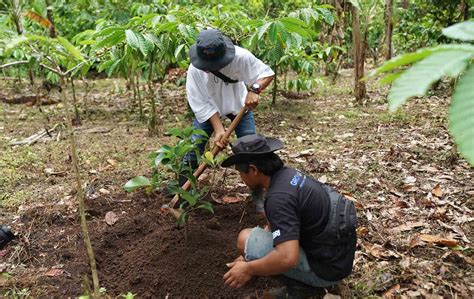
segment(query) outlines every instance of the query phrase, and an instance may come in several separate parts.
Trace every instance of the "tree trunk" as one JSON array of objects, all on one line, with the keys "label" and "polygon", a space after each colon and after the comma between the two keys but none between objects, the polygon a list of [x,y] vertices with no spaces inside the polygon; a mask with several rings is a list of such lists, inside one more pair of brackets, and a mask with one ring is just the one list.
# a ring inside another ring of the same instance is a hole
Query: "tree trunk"
[{"label": "tree trunk", "polygon": [[75,176],[78,200],[79,204],[80,222],[84,241],[89,259],[92,275],[94,291],[93,298],[99,298],[100,294],[99,288],[100,288],[97,271],[96,262],[92,245],[90,239],[85,215],[84,198],[78,162],[78,156],[76,148],[76,143],[71,121],[72,122],[70,111],[70,105],[66,96],[67,84],[64,75],[61,75],[60,84],[62,85],[61,94],[66,113],[66,123],[70,141],[70,153],[72,161],[72,165]]},{"label": "tree trunk", "polygon": [[50,21],[51,25],[49,34],[51,38],[56,38],[57,36],[57,35],[54,23],[53,12],[53,6],[48,2],[50,1],[46,1],[47,9],[47,19]]},{"label": "tree trunk", "polygon": [[385,11],[384,15],[385,23],[385,40],[384,42],[385,46],[385,50],[384,57],[385,55],[385,60],[389,60],[391,59],[393,54],[392,51],[392,44],[393,22],[393,0],[385,0]]},{"label": "tree trunk", "polygon": [[79,111],[77,105],[77,100],[76,96],[75,87],[73,79],[73,77],[71,77],[70,80],[72,92],[73,102],[74,110],[75,114],[75,118],[73,119],[73,123],[76,125],[80,125],[81,121],[80,120]]},{"label": "tree trunk", "polygon": [[150,56],[149,67],[148,82],[149,96],[151,107],[149,122],[149,135],[153,135],[157,133],[157,123],[156,110],[155,99],[155,95],[152,84],[153,74],[154,51]]},{"label": "tree trunk", "polygon": [[465,0],[461,0],[460,7],[461,12],[462,16],[462,21],[465,21],[469,20],[469,3]]},{"label": "tree trunk", "polygon": [[355,74],[354,93],[357,104],[361,105],[365,96],[366,92],[365,82],[361,81],[364,75],[364,61],[365,45],[364,41],[361,41],[360,34],[360,26],[359,11],[355,6],[351,5],[352,22],[353,40],[353,47],[354,69]]},{"label": "tree trunk", "polygon": [[142,121],[144,118],[143,110],[142,101],[140,90],[139,78],[138,74],[136,75],[135,76],[135,84],[136,92],[138,100],[139,106],[139,116]]},{"label": "tree trunk", "polygon": [[405,9],[407,9],[409,5],[409,0],[403,0],[402,3],[401,7]]},{"label": "tree trunk", "polygon": [[278,79],[277,74],[277,64],[275,64],[273,68],[273,70],[275,73],[273,83],[272,100],[272,105],[276,104],[277,90],[277,83]]}]

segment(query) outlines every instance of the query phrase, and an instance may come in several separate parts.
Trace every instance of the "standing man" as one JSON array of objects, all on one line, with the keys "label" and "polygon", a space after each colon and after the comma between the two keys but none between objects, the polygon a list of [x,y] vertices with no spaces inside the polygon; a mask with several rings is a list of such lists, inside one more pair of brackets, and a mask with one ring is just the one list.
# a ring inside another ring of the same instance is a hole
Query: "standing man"
[{"label": "standing man", "polygon": [[237,139],[232,148],[234,154],[221,163],[223,167],[235,166],[245,184],[253,190],[264,189],[267,193],[264,204],[265,212],[269,225],[269,230],[257,227],[242,230],[239,234],[237,242],[238,249],[242,255],[233,262],[226,265],[231,269],[224,275],[224,282],[232,287],[242,287],[251,277],[282,274],[290,279],[286,287],[278,290],[273,294],[278,298],[303,298],[320,294],[323,288],[333,286],[351,273],[356,245],[356,213],[354,204],[331,188],[312,178],[294,169],[285,166],[275,151],[283,147],[281,140],[254,134]]},{"label": "standing man", "polygon": [[[191,46],[189,53],[191,62],[187,74],[186,88],[188,101],[195,117],[193,123],[193,128],[204,130],[209,137],[215,131],[214,141],[217,146],[224,147],[228,142],[223,138],[225,131],[222,121],[223,117],[233,120],[240,110],[245,106],[249,109],[236,128],[237,137],[256,133],[256,129],[252,110],[259,104],[259,95],[272,81],[274,73],[269,67],[247,50],[233,44],[231,40],[214,28],[200,32],[195,45]],[[191,165],[193,169],[197,168],[197,157],[193,151],[185,157],[184,161]],[[204,151],[206,142],[202,142],[198,145],[201,155]],[[180,186],[187,180],[181,175]],[[194,140],[203,136],[192,136]],[[254,199],[260,195],[253,194]]]}]

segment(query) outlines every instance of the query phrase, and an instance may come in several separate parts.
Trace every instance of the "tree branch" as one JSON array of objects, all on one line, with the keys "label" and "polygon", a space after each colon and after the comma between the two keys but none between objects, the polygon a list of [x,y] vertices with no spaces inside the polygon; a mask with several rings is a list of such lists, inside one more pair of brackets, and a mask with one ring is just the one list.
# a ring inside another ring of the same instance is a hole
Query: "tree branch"
[{"label": "tree branch", "polygon": [[30,62],[25,60],[23,61],[17,61],[9,63],[2,65],[0,65],[0,69],[6,68],[12,66],[24,64],[28,64]]}]

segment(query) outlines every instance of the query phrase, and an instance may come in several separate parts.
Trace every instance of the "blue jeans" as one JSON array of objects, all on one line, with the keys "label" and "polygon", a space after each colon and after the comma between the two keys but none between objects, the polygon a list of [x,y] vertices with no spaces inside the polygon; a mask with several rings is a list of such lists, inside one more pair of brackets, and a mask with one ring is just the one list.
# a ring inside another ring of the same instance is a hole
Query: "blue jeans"
[{"label": "blue jeans", "polygon": [[[254,260],[262,258],[273,250],[274,250],[272,233],[259,227],[252,228],[252,230],[248,238],[245,243],[244,256],[245,260],[248,261]],[[300,248],[300,255],[299,264],[294,268],[282,274],[296,280],[315,287],[328,287],[337,284],[338,282],[324,280],[324,279],[317,276],[311,269],[308,262],[306,254],[302,248]]]},{"label": "blue jeans", "polygon": [[[248,111],[244,116],[236,127],[235,132],[238,138],[244,136],[256,133],[256,129],[255,124],[253,113],[252,111]],[[214,131],[213,127],[209,120],[202,123],[199,123],[195,118],[193,121],[193,129],[201,129],[205,131],[209,137]],[[190,152],[185,156],[184,161],[187,164],[191,162],[191,165],[196,164],[197,158],[194,152]],[[201,155],[204,153],[205,147],[207,143],[208,139],[201,139],[204,140],[198,146]],[[203,138],[203,135],[193,135],[192,140],[194,141],[199,138]],[[235,118],[235,115],[226,116],[232,120]]]}]

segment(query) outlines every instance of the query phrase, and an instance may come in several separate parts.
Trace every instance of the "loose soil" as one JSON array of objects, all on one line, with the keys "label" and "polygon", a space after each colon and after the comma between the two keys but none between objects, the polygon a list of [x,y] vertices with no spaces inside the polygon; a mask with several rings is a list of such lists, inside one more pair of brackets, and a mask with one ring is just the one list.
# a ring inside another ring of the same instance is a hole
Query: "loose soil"
[{"label": "loose soil", "polygon": [[[225,264],[234,260],[238,255],[235,244],[237,235],[240,229],[263,223],[252,204],[244,203],[215,206],[215,216],[206,211],[197,212],[190,217],[187,240],[185,240],[184,229],[177,226],[174,217],[160,210],[162,204],[169,202],[169,198],[154,196],[139,193],[130,198],[120,198],[108,199],[101,197],[87,201],[87,211],[89,215],[89,226],[92,242],[94,246],[101,285],[105,287],[108,295],[115,296],[129,292],[140,295],[139,298],[190,297],[213,297],[217,294],[223,297],[250,297],[261,296],[264,290],[279,285],[278,280],[267,278],[255,279],[242,289],[235,290],[225,286],[222,277],[227,269]],[[44,224],[48,226],[47,231],[39,229],[33,231],[29,238],[36,245],[28,250],[31,256],[45,256],[50,264],[63,265],[66,274],[55,277],[44,276],[36,282],[48,296],[59,297],[73,296],[85,292],[81,288],[82,276],[89,271],[80,233],[74,219],[69,219],[63,215],[56,214]],[[118,217],[118,221],[110,226],[104,220],[106,212],[114,212]],[[29,222],[40,217],[39,213],[31,212],[23,217],[22,221]],[[33,267],[42,265],[33,261]]]}]

